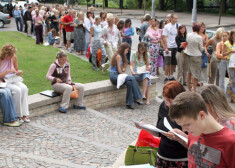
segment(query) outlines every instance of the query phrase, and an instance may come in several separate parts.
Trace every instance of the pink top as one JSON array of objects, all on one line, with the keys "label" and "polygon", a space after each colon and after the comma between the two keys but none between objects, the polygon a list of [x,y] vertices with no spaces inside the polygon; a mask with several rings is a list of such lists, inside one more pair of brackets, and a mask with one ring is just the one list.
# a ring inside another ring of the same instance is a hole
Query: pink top
[{"label": "pink top", "polygon": [[41,25],[43,23],[39,24],[38,22],[39,20],[43,21],[43,16],[39,14],[38,17],[35,15],[31,18],[34,20],[35,25]]},{"label": "pink top", "polygon": [[1,61],[0,69],[0,73],[4,72],[10,69],[14,69],[14,67],[12,59],[5,59]]},{"label": "pink top", "polygon": [[146,33],[150,38],[150,43],[156,43],[161,40],[161,31],[162,30],[158,29],[156,31],[150,27],[149,26]]},{"label": "pink top", "polygon": [[[129,28],[125,28],[124,26],[123,31],[124,35],[128,29],[131,29]],[[127,36],[124,38],[131,38],[131,36]]]}]

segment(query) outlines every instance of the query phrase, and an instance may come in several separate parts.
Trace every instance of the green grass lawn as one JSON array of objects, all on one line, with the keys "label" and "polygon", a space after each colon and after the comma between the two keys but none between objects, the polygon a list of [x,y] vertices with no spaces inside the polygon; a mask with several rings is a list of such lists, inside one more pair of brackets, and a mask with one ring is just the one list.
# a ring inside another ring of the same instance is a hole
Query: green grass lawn
[{"label": "green grass lawn", "polygon": [[[17,53],[16,54],[18,58],[19,69],[23,71],[23,78],[25,83],[29,89],[29,95],[41,92],[41,91],[51,89],[50,81],[46,80],[46,75],[48,71],[50,65],[55,59],[56,53],[60,50],[51,46],[36,45],[35,39],[28,37],[23,34],[16,32],[0,32],[0,49],[5,43],[10,43],[14,45],[17,49]],[[90,63],[83,60],[73,55],[69,54],[68,59],[70,63],[71,69],[71,77],[73,82],[86,83],[104,80],[109,79],[108,72],[103,75],[100,70],[97,72],[92,70],[92,66]]]}]

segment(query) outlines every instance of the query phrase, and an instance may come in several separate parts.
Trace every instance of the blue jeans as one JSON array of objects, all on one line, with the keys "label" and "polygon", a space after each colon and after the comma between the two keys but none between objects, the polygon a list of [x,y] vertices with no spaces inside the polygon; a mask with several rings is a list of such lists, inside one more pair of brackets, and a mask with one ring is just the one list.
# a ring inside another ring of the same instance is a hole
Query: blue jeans
[{"label": "blue jeans", "polygon": [[[136,77],[131,76],[127,76],[125,80],[125,83],[124,83],[127,87],[126,101],[126,105],[133,105],[135,100],[136,101],[137,101],[141,99],[142,98],[142,94],[140,90],[137,82],[135,78]],[[116,85],[117,83],[118,73],[116,72],[110,72],[110,81],[114,84]]]},{"label": "blue jeans", "polygon": [[226,69],[228,69],[228,66],[229,60],[221,60],[219,64],[219,86],[225,93],[225,88],[224,83],[225,85],[225,79]]},{"label": "blue jeans", "polygon": [[1,88],[0,91],[0,103],[3,116],[3,122],[5,123],[9,123],[17,120],[17,116],[15,108],[12,97],[10,90],[11,89],[5,88]]},{"label": "blue jeans", "polygon": [[[130,38],[123,38],[123,42],[127,42],[130,46],[130,48],[132,45],[132,39]],[[129,51],[126,55],[128,62],[129,63],[130,63],[131,47],[130,49]]]},{"label": "blue jeans", "polygon": [[[17,28],[18,31],[22,31],[23,30],[23,26],[20,16],[19,18],[15,18],[15,20]],[[20,23],[20,28],[19,26]]]}]

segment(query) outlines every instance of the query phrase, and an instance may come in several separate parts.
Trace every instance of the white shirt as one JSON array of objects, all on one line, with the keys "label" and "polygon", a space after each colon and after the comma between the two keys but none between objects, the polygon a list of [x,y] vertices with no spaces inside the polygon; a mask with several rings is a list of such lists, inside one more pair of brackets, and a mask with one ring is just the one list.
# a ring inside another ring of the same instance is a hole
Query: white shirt
[{"label": "white shirt", "polygon": [[108,42],[107,43],[112,45],[113,48],[117,49],[119,40],[119,30],[118,30],[116,25],[113,25],[113,27],[111,30],[110,28],[107,24],[103,29],[100,34],[101,40],[104,43]]},{"label": "white shirt", "polygon": [[204,48],[203,47],[203,43],[202,36],[199,35],[195,32],[191,32],[193,33],[188,33],[186,38],[187,46],[185,50],[185,53],[190,56],[202,56],[202,52]]},{"label": "white shirt", "polygon": [[85,18],[84,22],[86,30],[87,29],[90,33],[90,28],[92,27],[94,23],[94,19],[92,18],[91,17],[92,24],[88,18]]},{"label": "white shirt", "polygon": [[177,44],[176,43],[175,38],[177,35],[177,26],[176,22],[175,24],[168,23],[170,24],[165,25],[164,29],[163,30],[163,34],[161,35],[167,36],[167,40],[166,38],[167,44],[167,48],[177,48]]}]

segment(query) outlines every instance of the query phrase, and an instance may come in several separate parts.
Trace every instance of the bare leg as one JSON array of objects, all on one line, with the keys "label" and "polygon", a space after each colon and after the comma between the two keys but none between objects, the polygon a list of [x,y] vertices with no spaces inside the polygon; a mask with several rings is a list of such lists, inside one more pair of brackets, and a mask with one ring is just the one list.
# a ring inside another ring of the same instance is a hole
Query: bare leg
[{"label": "bare leg", "polygon": [[172,76],[174,72],[175,68],[175,65],[171,65],[170,68],[170,75]]},{"label": "bare leg", "polygon": [[187,85],[188,91],[191,91],[191,86],[190,88],[191,82],[191,73],[187,73]]},{"label": "bare leg", "polygon": [[167,65],[165,65],[165,76],[168,77],[169,73],[169,66]]},{"label": "bare leg", "polygon": [[149,79],[147,78],[146,77],[143,81],[143,97],[146,98],[147,98],[146,93],[147,95],[146,91],[147,93],[148,83]]},{"label": "bare leg", "polygon": [[198,79],[194,78],[193,79],[193,91],[196,92],[197,85],[198,81]]}]

